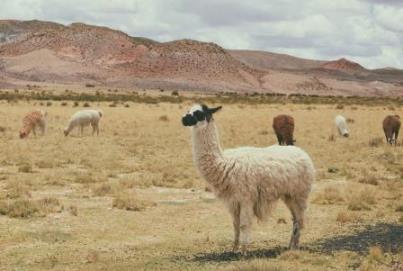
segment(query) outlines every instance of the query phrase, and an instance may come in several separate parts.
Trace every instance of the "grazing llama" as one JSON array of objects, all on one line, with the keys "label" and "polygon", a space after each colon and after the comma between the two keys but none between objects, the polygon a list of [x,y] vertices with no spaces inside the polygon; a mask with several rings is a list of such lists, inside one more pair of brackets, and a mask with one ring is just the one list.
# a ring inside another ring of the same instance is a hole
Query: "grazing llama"
[{"label": "grazing llama", "polygon": [[288,115],[277,115],[273,120],[273,124],[272,126],[274,130],[278,140],[278,144],[281,145],[294,145],[295,140],[293,139],[294,125],[294,118]]},{"label": "grazing llama", "polygon": [[37,110],[27,114],[23,119],[23,126],[20,131],[19,135],[21,139],[25,138],[30,134],[31,130],[36,137],[36,127],[39,127],[41,131],[42,135],[44,135],[46,130],[47,122],[46,118],[47,114],[44,110]]},{"label": "grazing llama", "polygon": [[298,247],[300,234],[304,224],[304,213],[307,207],[311,185],[315,178],[315,169],[309,156],[300,148],[293,146],[280,146],[276,145],[264,148],[246,147],[222,151],[220,144],[217,129],[212,115],[222,108],[209,108],[205,105],[194,105],[182,118],[183,126],[190,126],[192,131],[193,159],[201,175],[209,184],[218,198],[224,201],[232,216],[235,236],[233,250],[237,250],[240,242],[242,252],[246,252],[247,245],[250,241],[250,233],[253,219],[264,220],[273,208],[278,200],[282,199],[290,210],[293,218],[293,228],[289,248],[294,249]]},{"label": "grazing llama", "polygon": [[396,145],[397,144],[397,140],[401,124],[400,117],[399,115],[389,115],[388,117],[387,115],[383,121],[383,128],[387,143]]},{"label": "grazing llama", "polygon": [[77,112],[71,117],[71,118],[67,126],[64,130],[65,137],[66,136],[68,136],[71,131],[76,127],[80,127],[80,134],[82,137],[83,133],[84,127],[91,125],[93,129],[92,134],[93,136],[95,132],[99,135],[99,122],[103,114],[100,110],[82,110]]},{"label": "grazing llama", "polygon": [[335,118],[335,124],[338,131],[340,135],[345,137],[349,137],[349,132],[346,119],[342,116],[341,115],[337,115]]}]

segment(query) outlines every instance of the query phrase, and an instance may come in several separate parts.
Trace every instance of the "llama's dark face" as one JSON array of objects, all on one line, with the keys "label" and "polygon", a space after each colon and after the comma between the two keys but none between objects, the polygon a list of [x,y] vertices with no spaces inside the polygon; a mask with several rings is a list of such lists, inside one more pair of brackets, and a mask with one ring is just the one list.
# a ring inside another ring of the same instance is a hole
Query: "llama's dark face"
[{"label": "llama's dark face", "polygon": [[20,131],[19,135],[21,139],[25,138],[27,135],[28,134],[24,131]]},{"label": "llama's dark face", "polygon": [[199,105],[197,104],[192,107],[182,118],[182,124],[185,126],[192,126],[201,127],[207,125],[207,123],[211,120],[214,113],[221,109],[221,106],[214,108],[209,108],[205,105]]}]

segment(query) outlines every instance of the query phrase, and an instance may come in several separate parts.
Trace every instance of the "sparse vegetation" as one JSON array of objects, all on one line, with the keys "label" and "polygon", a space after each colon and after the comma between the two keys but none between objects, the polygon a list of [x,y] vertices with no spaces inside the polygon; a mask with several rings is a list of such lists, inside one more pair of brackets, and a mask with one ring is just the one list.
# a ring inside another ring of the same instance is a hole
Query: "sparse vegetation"
[{"label": "sparse vegetation", "polygon": [[350,198],[348,205],[348,209],[354,211],[360,211],[371,210],[371,205],[373,205],[376,203],[375,194],[373,190],[370,190],[366,189],[357,194],[352,195]]},{"label": "sparse vegetation", "polygon": [[367,144],[371,147],[380,147],[378,146],[382,145],[383,141],[383,138],[379,137],[375,137],[377,138],[372,138],[369,140],[369,144]]},{"label": "sparse vegetation", "polygon": [[115,196],[112,205],[114,208],[121,209],[129,211],[143,211],[148,207],[155,206],[155,203],[145,200],[139,199],[134,195],[127,194],[123,193]]},{"label": "sparse vegetation", "polygon": [[317,204],[325,204],[323,205],[332,204],[339,204],[344,202],[345,201],[343,196],[339,189],[338,189],[334,187],[326,187],[323,192],[317,195],[313,202]]},{"label": "sparse vegetation", "polygon": [[33,172],[32,165],[27,163],[24,163],[18,166],[18,171],[22,173],[31,173]]},{"label": "sparse vegetation", "polygon": [[337,216],[336,221],[342,223],[342,224],[349,223],[357,223],[362,222],[362,219],[357,213],[349,211],[342,211],[337,214]]},{"label": "sparse vegetation", "polygon": [[[0,255],[1,269],[45,270],[50,269],[127,270],[147,268],[151,270],[244,270],[260,268],[264,270],[358,270],[369,262],[369,246],[379,245],[384,256],[383,261],[392,266],[391,261],[398,259],[398,254],[387,249],[401,247],[396,236],[388,236],[389,230],[365,233],[366,226],[381,224],[402,226],[401,198],[403,187],[401,183],[403,148],[399,146],[391,148],[384,143],[380,123],[372,120],[382,119],[386,112],[376,105],[384,100],[359,100],[362,98],[287,96],[252,94],[248,96],[228,93],[198,97],[193,93],[180,92],[181,96],[171,96],[171,90],[155,91],[152,96],[145,92],[100,90],[98,95],[81,94],[76,89],[65,92],[63,87],[60,92],[20,91],[17,96],[13,91],[8,91],[19,103],[3,101],[0,110],[0,124],[7,129],[0,136],[0,241],[4,249]],[[224,110],[218,115],[223,147],[228,148],[245,145],[258,146],[272,145],[277,141],[271,127],[271,117],[280,112],[288,112],[295,117],[297,125],[296,136],[298,145],[311,155],[318,170],[318,177],[313,187],[306,218],[307,224],[301,236],[303,251],[285,252],[292,223],[288,210],[281,203],[267,223],[258,224],[253,230],[254,243],[245,257],[238,253],[231,253],[232,224],[221,202],[215,199],[212,193],[205,190],[206,185],[193,166],[189,132],[180,126],[180,118],[190,104],[197,100],[224,106]],[[65,138],[61,132],[66,122],[77,109],[72,107],[76,101],[76,108],[87,102],[106,112],[99,138],[88,136],[91,128],[85,129],[85,136],[79,138],[74,130],[71,138]],[[42,101],[46,105],[46,101],[66,106],[53,106],[47,110],[51,120],[47,134],[22,140],[17,138],[21,123],[19,118]],[[333,117],[337,113],[336,104],[344,104],[343,114],[354,118],[351,137],[346,140],[327,141],[334,128]],[[382,139],[378,147],[370,148],[368,139],[378,137]],[[369,266],[374,270],[381,265],[373,260]],[[352,242],[337,242],[350,235]],[[32,100],[29,104],[25,101],[24,94]],[[351,105],[360,102],[352,113]],[[131,105],[130,110],[123,108],[126,103]],[[119,108],[108,108],[114,102]],[[361,248],[360,252],[352,251],[356,247]],[[317,132],[319,125],[324,128]]]},{"label": "sparse vegetation", "polygon": [[165,115],[163,115],[159,117],[159,120],[165,122],[169,121],[169,118]]},{"label": "sparse vegetation", "polygon": [[34,216],[43,216],[49,213],[61,211],[61,207],[59,201],[54,198],[45,198],[40,200],[19,199],[12,201],[0,201],[0,214],[8,216],[12,218],[28,218]]}]

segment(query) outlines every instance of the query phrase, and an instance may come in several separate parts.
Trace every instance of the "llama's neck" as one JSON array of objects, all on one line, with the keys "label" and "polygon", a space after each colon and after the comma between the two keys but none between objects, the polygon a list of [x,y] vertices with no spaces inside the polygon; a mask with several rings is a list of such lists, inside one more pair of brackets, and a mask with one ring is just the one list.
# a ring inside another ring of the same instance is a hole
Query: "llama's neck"
[{"label": "llama's neck", "polygon": [[20,132],[25,133],[28,135],[31,131],[33,128],[34,124],[30,122],[31,123],[24,123],[23,127],[21,128]]},{"label": "llama's neck", "polygon": [[221,180],[222,171],[222,167],[224,167],[224,160],[221,147],[219,141],[217,130],[213,120],[211,120],[206,127],[201,127],[193,128],[192,134],[193,154],[193,158],[201,174],[207,182],[209,182],[215,188]]}]

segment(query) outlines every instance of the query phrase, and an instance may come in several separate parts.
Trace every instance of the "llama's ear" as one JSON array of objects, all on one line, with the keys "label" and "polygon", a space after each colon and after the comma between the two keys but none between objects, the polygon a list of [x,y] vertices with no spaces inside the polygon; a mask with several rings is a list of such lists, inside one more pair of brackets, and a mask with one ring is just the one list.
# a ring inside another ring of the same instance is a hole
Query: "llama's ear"
[{"label": "llama's ear", "polygon": [[212,108],[208,108],[208,112],[211,114],[213,114],[222,109],[222,106],[217,106],[219,107]]}]

